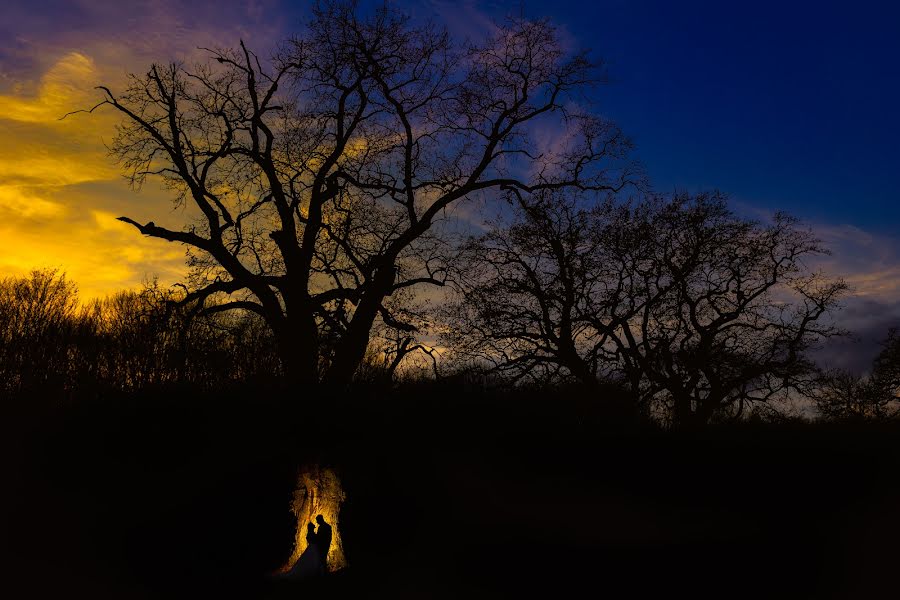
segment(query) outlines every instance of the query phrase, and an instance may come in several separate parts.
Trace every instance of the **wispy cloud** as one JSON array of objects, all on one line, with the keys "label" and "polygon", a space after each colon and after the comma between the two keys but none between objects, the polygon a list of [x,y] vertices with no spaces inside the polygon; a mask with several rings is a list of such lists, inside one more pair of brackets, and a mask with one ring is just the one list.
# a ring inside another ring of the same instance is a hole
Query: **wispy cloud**
[{"label": "wispy cloud", "polygon": [[[468,39],[472,41],[478,41],[496,32],[503,21],[509,18],[539,19],[546,16],[547,10],[536,3],[517,3],[489,1],[462,0],[429,0],[425,5],[438,21],[447,28],[450,34],[459,39]],[[576,38],[565,24],[556,19],[553,23],[564,51],[580,50],[584,43]]]},{"label": "wispy cloud", "polygon": [[155,0],[138,4],[89,0],[62,2],[39,0],[5,5],[0,32],[0,102],[0,137],[11,142],[0,146],[0,276],[24,273],[35,267],[62,268],[79,284],[83,298],[99,297],[139,283],[156,274],[167,284],[180,279],[184,272],[184,248],[142,237],[132,228],[114,219],[123,214],[180,228],[188,216],[172,213],[171,192],[149,184],[140,194],[132,191],[107,153],[104,141],[112,138],[117,117],[110,111],[59,118],[68,112],[93,106],[100,97],[94,87],[100,83],[120,88],[127,72],[142,72],[151,62],[190,61],[201,56],[197,46],[233,46],[241,38],[265,51],[279,38],[283,25],[265,0],[231,3],[200,0],[189,3],[172,0]]},{"label": "wispy cloud", "polygon": [[900,238],[871,232],[852,225],[814,224],[812,229],[832,251],[832,255],[819,260],[816,265],[830,275],[842,277],[852,287],[837,318],[838,323],[852,334],[852,338],[832,341],[818,353],[817,358],[824,365],[843,368],[859,373],[866,372],[871,366],[871,362],[880,349],[880,343],[886,336],[889,328],[900,326]]},{"label": "wispy cloud", "polygon": [[[890,328],[900,326],[900,236],[872,232],[850,223],[801,222],[801,227],[809,227],[830,251],[832,255],[817,258],[811,262],[810,267],[821,270],[828,276],[841,278],[851,287],[835,317],[835,322],[849,333],[849,337],[831,340],[815,353],[815,358],[822,366],[846,369],[856,373],[863,373],[869,370]],[[729,204],[739,215],[765,223],[772,219],[772,211],[758,204],[739,199],[732,199]]]},{"label": "wispy cloud", "polygon": [[442,25],[446,27],[449,33],[458,39],[467,39],[473,41],[479,40],[497,31],[497,22],[495,16],[496,10],[486,10],[483,5],[472,0],[454,1],[446,0],[431,0],[426,4]]}]

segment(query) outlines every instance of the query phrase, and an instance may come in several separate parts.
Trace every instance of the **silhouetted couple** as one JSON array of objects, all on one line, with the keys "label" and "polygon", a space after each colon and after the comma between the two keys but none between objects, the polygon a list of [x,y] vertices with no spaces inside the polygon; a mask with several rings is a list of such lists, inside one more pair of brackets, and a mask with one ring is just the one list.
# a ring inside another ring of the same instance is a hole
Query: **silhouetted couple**
[{"label": "silhouetted couple", "polygon": [[327,572],[327,556],[332,540],[332,527],[325,520],[322,515],[317,515],[318,531],[313,523],[308,524],[306,537],[307,547],[287,575],[292,578],[304,578],[323,575]]}]

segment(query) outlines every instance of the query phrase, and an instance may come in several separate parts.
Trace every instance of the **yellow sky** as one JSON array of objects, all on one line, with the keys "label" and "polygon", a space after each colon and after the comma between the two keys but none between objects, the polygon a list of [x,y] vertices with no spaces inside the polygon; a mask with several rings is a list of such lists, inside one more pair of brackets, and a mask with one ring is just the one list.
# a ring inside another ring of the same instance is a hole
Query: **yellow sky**
[{"label": "yellow sky", "polygon": [[132,228],[114,219],[123,214],[147,219],[152,214],[157,221],[177,220],[165,191],[149,187],[139,194],[132,191],[107,153],[103,141],[112,138],[116,116],[109,112],[92,115],[79,114],[60,120],[68,111],[91,106],[98,96],[93,87],[105,73],[90,56],[73,50],[60,56],[36,80],[20,82],[0,97],[0,136],[8,142],[0,145],[0,276],[17,275],[36,267],[62,268],[78,285],[83,299],[102,296],[124,288],[138,286],[145,278],[158,275],[163,282],[171,283],[183,274],[184,250],[178,246],[143,238]]},{"label": "yellow sky", "polygon": [[112,139],[118,116],[110,109],[59,119],[70,111],[92,107],[100,98],[96,84],[122,89],[127,72],[143,73],[151,62],[194,61],[204,53],[197,48],[235,45],[241,38],[259,46],[277,39],[278,21],[261,19],[256,1],[223,6],[206,0],[199,0],[197,10],[204,18],[194,18],[169,0],[155,0],[131,8],[115,5],[103,8],[88,0],[75,0],[63,11],[74,24],[63,27],[49,18],[39,18],[25,6],[9,6],[6,16],[20,24],[15,36],[0,41],[0,184],[0,277],[23,274],[34,268],[60,268],[78,285],[83,301],[139,285],[155,275],[167,286],[184,276],[184,247],[159,240],[142,237],[136,229],[115,219],[122,215],[180,229],[188,217],[171,203],[172,193],[151,181],[139,192],[132,191],[103,143]]}]

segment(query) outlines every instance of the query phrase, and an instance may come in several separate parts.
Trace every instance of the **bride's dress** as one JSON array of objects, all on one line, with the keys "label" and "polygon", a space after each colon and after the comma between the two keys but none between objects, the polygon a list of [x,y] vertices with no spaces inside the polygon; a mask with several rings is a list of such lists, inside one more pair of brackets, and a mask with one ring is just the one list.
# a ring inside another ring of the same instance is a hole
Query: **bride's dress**
[{"label": "bride's dress", "polygon": [[321,560],[318,548],[315,544],[310,544],[299,558],[290,571],[286,573],[287,577],[294,579],[300,579],[315,576],[321,574]]},{"label": "bride's dress", "polygon": [[307,535],[307,547],[290,570],[284,575],[288,578],[293,579],[300,579],[317,576],[322,573],[322,561],[320,552],[313,532],[309,531]]}]

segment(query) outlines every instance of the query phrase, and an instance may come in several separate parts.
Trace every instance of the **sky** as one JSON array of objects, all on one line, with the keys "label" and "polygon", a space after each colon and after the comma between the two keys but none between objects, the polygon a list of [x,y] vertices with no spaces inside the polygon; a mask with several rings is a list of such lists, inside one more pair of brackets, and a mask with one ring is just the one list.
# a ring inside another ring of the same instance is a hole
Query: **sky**
[{"label": "sky", "polygon": [[[762,219],[776,210],[787,210],[804,220],[834,251],[821,265],[854,286],[839,319],[859,340],[829,347],[829,363],[864,370],[889,327],[900,324],[900,123],[900,5],[887,1],[826,2],[613,0],[536,2],[422,0],[397,3],[416,19],[433,19],[459,38],[478,38],[509,14],[552,19],[570,49],[586,48],[605,64],[609,82],[591,94],[597,110],[616,121],[635,142],[637,151],[657,191],[718,189],[729,194],[734,210]],[[262,53],[297,29],[308,9],[308,2],[283,0],[192,1],[164,0],[5,0],[0,25],[0,175],[0,276],[19,275],[34,267],[62,268],[79,286],[83,298],[101,297],[157,275],[164,284],[176,282],[184,271],[184,249],[166,242],[142,238],[134,229],[114,219],[121,214],[176,227],[184,220],[167,191],[150,184],[138,193],[131,190],[105,151],[117,118],[109,112],[59,118],[66,113],[96,103],[95,84],[120,85],[128,72],[143,72],[152,61],[201,59],[200,46],[232,46],[242,39]]]}]

